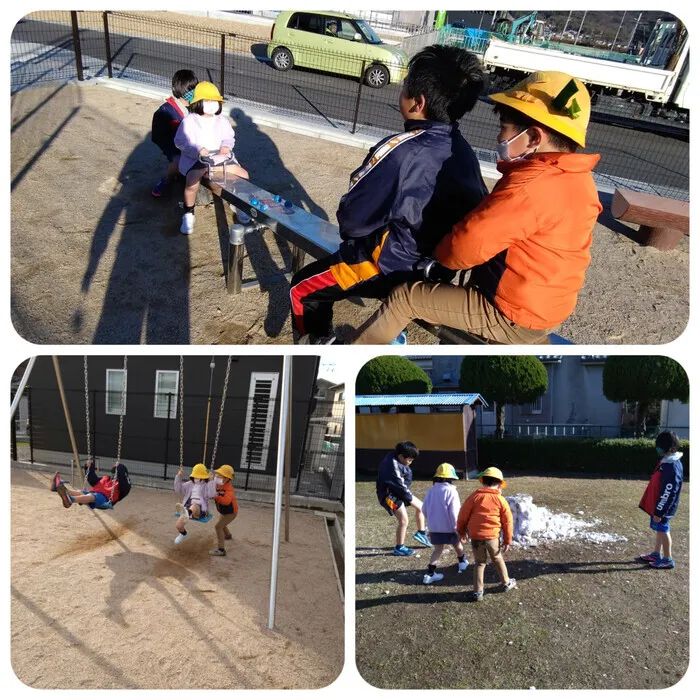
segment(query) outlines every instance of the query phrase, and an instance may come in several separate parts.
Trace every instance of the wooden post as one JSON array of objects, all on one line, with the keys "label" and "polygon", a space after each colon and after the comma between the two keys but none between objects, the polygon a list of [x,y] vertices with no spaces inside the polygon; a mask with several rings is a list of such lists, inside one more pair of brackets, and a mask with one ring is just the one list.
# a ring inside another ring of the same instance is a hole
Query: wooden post
[{"label": "wooden post", "polygon": [[57,356],[52,356],[57,382],[61,398],[68,430],[76,465],[80,466],[80,459],[69,413],[65,394],[61,377],[59,365]]},{"label": "wooden post", "polygon": [[225,91],[225,65],[226,43],[226,34],[222,33],[221,37],[220,56],[220,93],[223,98]]}]

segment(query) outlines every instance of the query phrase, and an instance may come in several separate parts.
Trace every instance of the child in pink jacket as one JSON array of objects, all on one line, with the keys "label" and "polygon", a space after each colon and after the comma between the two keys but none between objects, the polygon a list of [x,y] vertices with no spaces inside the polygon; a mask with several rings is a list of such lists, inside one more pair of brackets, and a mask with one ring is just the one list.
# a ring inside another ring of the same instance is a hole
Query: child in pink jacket
[{"label": "child in pink jacket", "polygon": [[[194,207],[201,180],[207,172],[207,165],[199,161],[200,156],[205,157],[212,152],[219,151],[220,155],[232,155],[235,139],[234,132],[228,119],[222,115],[223,99],[215,85],[205,81],[197,84],[189,109],[189,113],[182,121],[175,136],[174,143],[181,153],[178,170],[186,177],[184,196],[184,209],[180,231],[183,235],[192,233],[194,228]],[[248,179],[248,172],[238,164],[234,157],[233,163],[227,165],[227,173]]]},{"label": "child in pink jacket", "polygon": [[460,508],[460,500],[457,490],[451,481],[459,479],[453,466],[447,463],[443,463],[438,466],[433,479],[433,486],[428,490],[423,503],[423,512],[426,518],[429,532],[430,541],[434,548],[428,566],[428,570],[423,579],[423,584],[430,584],[444,578],[443,573],[436,573],[437,564],[446,545],[451,545],[458,557],[458,573],[462,573],[468,566],[463,546],[456,532],[457,519]]}]

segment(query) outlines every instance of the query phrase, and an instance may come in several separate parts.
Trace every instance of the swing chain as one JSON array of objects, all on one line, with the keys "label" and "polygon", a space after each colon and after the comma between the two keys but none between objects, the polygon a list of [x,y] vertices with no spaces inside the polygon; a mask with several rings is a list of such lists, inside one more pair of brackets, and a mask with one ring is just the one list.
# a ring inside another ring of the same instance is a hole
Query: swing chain
[{"label": "swing chain", "polygon": [[123,425],[126,406],[127,380],[127,356],[124,356],[123,371],[123,385],[121,399],[121,403],[119,425],[118,441],[116,461],[118,464],[120,461],[122,443]]},{"label": "swing chain", "polygon": [[180,425],[179,450],[179,465],[180,469],[183,469],[183,445],[184,423],[184,371],[183,373],[184,360],[183,356],[180,356],[179,394]]},{"label": "swing chain", "polygon": [[220,408],[219,413],[216,433],[212,452],[210,472],[214,471],[216,455],[220,434],[226,398],[230,372],[232,356],[228,356],[224,383]]},{"label": "swing chain", "polygon": [[88,357],[84,355],[84,375],[85,397],[86,428],[86,442],[87,454],[88,460],[92,458],[91,446],[90,423],[89,398],[88,385]]}]

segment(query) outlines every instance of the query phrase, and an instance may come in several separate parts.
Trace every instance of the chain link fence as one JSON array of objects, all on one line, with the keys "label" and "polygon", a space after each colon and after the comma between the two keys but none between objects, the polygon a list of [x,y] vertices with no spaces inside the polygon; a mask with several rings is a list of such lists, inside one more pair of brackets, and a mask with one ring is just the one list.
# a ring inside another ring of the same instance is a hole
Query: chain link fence
[{"label": "chain link fence", "polygon": [[[47,81],[102,77],[126,79],[149,85],[169,93],[172,74],[180,68],[191,68],[200,79],[215,83],[223,94],[242,108],[262,108],[266,114],[290,117],[333,130],[378,139],[401,129],[402,119],[397,105],[405,69],[398,63],[376,64],[345,53],[277,46],[268,39],[199,27],[182,20],[167,21],[125,12],[44,12],[33,13],[16,24],[11,38],[11,88],[13,92]],[[589,126],[586,151],[602,155],[594,175],[600,187],[619,187],[687,200],[689,184],[689,152],[687,135],[654,133],[653,124],[637,120],[632,127],[614,124],[614,110],[601,96],[598,116]],[[496,164],[495,142],[499,127],[492,105],[485,96],[460,123],[462,131],[482,162]],[[274,49],[287,49],[291,59],[278,64],[290,70],[274,70],[271,59]],[[417,51],[436,37],[436,31],[414,38],[409,50]],[[375,90],[364,82],[370,75],[387,86]],[[299,63],[316,68],[301,68]]]},{"label": "chain link fence", "polygon": [[[136,483],[160,486],[172,481],[179,468],[180,419],[178,395],[170,393],[139,392],[128,390],[123,432],[122,459]],[[237,490],[274,492],[277,442],[276,422],[277,400],[267,398],[227,395],[214,468],[228,462],[235,470],[234,486]],[[336,500],[344,499],[344,401],[292,401],[290,408],[292,415],[306,414],[303,436],[295,436],[301,447],[291,465],[291,490],[293,494]],[[73,457],[58,390],[27,387],[11,426],[11,459],[33,468],[51,471],[70,469]],[[73,429],[81,462],[93,456],[105,467],[113,464],[118,446],[118,419],[113,412],[120,399],[103,390],[89,390],[91,455],[87,454],[88,435],[84,408],[79,412],[70,408]],[[182,438],[185,473],[198,461],[211,467],[221,396],[193,394],[184,392],[184,426]],[[68,406],[84,406],[83,391],[66,389]]]}]

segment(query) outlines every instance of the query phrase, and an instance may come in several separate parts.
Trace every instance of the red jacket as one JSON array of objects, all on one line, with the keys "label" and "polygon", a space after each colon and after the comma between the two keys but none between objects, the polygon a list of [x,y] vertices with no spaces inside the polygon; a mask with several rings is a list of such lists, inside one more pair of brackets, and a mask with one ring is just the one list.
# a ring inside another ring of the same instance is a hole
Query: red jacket
[{"label": "red jacket", "polygon": [[[113,505],[119,501],[119,487],[117,479],[107,476],[103,476],[96,485],[91,487],[90,491],[103,494]],[[114,483],[114,490],[112,493],[112,486]]]},{"label": "red jacket", "polygon": [[542,330],[554,328],[572,314],[589,264],[593,229],[601,208],[591,171],[601,156],[595,155],[557,152],[539,154],[521,161],[497,163],[503,176],[490,194],[443,238],[436,248],[435,256],[442,265],[454,270],[472,269],[469,285],[475,287],[508,318],[521,327]]},{"label": "red jacket", "polygon": [[230,481],[228,481],[221,485],[216,484],[216,494],[214,498],[218,512],[222,514],[237,514],[238,510],[234,489]]}]

